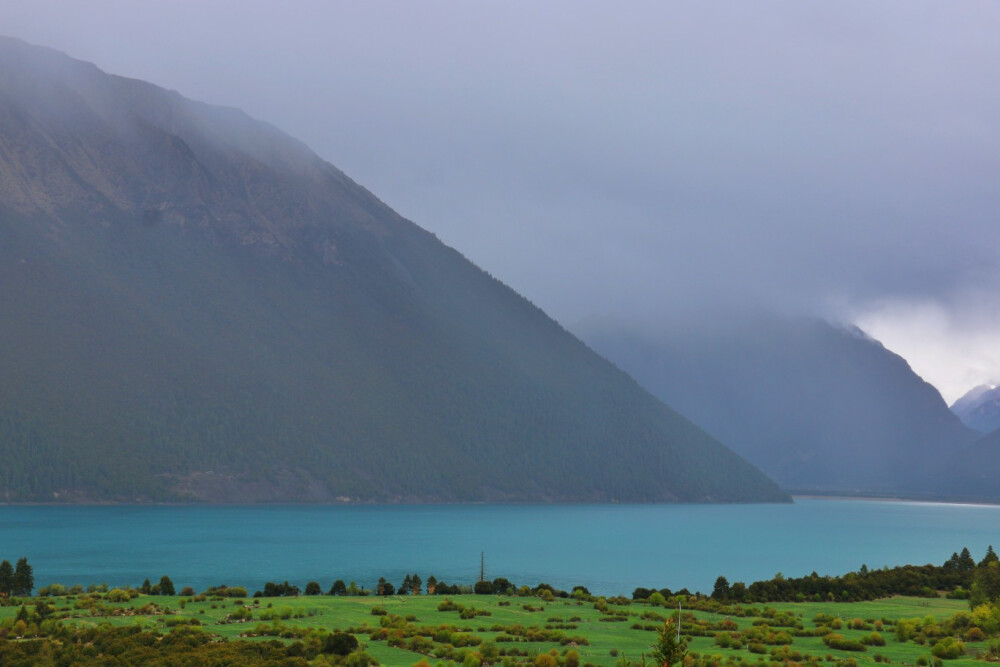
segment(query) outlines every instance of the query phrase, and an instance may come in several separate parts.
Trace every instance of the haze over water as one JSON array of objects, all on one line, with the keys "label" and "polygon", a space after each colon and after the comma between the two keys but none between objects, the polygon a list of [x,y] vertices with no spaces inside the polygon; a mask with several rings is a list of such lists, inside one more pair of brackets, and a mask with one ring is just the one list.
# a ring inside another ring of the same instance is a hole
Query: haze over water
[{"label": "haze over water", "polygon": [[709,591],[717,575],[748,583],[781,573],[786,577],[841,574],[861,568],[942,562],[967,545],[978,561],[989,544],[1000,545],[1000,507],[904,502],[800,499],[793,505],[579,505],[325,506],[7,506],[0,509],[1,556],[10,560],[26,556],[34,567],[36,583],[133,585],[168,574],[178,586],[241,585],[255,591],[267,581],[288,581],[301,587],[314,579],[326,590],[338,578],[372,587],[381,575],[397,585],[408,572],[459,584],[471,584],[477,579],[481,552],[485,553],[487,578],[505,577],[519,585],[546,582],[567,590],[578,583],[599,594],[629,594],[638,586]]}]

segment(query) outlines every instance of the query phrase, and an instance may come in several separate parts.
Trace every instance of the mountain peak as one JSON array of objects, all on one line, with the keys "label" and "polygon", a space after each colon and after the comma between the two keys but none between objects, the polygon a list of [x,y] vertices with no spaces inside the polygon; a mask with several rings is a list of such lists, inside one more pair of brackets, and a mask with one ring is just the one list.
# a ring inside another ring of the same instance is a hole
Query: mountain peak
[{"label": "mountain peak", "polygon": [[982,433],[989,433],[1000,428],[1000,388],[992,385],[980,385],[973,388],[955,402],[951,407],[952,412],[958,416],[964,424]]}]

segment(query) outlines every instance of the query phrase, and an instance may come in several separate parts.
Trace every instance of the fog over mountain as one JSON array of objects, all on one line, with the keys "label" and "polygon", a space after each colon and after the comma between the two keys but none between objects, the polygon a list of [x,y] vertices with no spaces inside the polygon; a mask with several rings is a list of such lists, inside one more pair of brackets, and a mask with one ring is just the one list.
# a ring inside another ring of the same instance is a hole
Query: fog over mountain
[{"label": "fog over mountain", "polygon": [[1000,383],[1000,242],[998,174],[1000,170],[1000,7],[988,1],[949,5],[926,1],[638,3],[470,3],[186,2],[143,4],[112,0],[78,3],[1,1],[2,32],[60,49],[108,70],[159,83],[194,98],[241,108],[286,130],[382,196],[390,206],[429,229],[569,326],[591,315],[610,316],[635,328],[754,305],[785,313],[821,315],[858,323],[953,401],[974,385]]},{"label": "fog over mountain", "polygon": [[951,410],[968,426],[984,434],[1000,429],[1000,388],[987,385],[980,385],[970,390],[951,406]]}]

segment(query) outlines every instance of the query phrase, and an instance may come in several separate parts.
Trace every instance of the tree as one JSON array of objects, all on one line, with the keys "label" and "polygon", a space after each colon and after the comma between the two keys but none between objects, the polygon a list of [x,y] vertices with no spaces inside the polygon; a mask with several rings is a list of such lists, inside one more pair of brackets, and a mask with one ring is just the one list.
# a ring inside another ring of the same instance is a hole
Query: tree
[{"label": "tree", "polygon": [[13,576],[13,583],[12,590],[14,595],[21,596],[30,596],[34,585],[33,569],[28,563],[26,558],[22,557],[17,561]]},{"label": "tree", "polygon": [[174,585],[170,578],[167,575],[163,575],[160,581],[158,586],[160,595],[168,595],[170,596],[175,595],[175,590]]},{"label": "tree", "polygon": [[495,594],[506,595],[511,594],[515,588],[512,582],[507,579],[502,577],[499,577],[494,579],[492,583]]},{"label": "tree", "polygon": [[306,586],[304,593],[307,596],[315,595],[319,595],[322,593],[321,588],[318,582],[314,581],[309,581]]},{"label": "tree", "polygon": [[745,583],[738,581],[733,583],[730,589],[730,595],[732,599],[738,602],[746,602],[747,589]]},{"label": "tree", "polygon": [[983,567],[987,566],[990,562],[996,562],[1000,561],[1000,559],[994,551],[992,545],[989,545],[986,553],[983,559],[979,562],[978,567]]},{"label": "tree", "polygon": [[677,628],[672,618],[664,622],[664,627],[660,632],[657,641],[652,645],[653,653],[653,657],[660,666],[665,667],[669,667],[674,664],[682,662],[687,651],[687,647],[685,642],[678,640],[677,633]]},{"label": "tree", "polygon": [[427,595],[434,595],[438,583],[436,578],[434,575],[430,575],[426,583]]},{"label": "tree", "polygon": [[724,576],[720,576],[716,579],[711,597],[714,599],[722,601],[729,599],[731,590],[728,580]]},{"label": "tree", "polygon": [[410,593],[412,589],[412,578],[410,574],[406,574],[404,579],[399,588],[399,592],[402,596]]},{"label": "tree", "polygon": [[334,632],[326,636],[323,646],[323,653],[346,656],[357,650],[359,645],[357,640],[353,635],[341,632]]},{"label": "tree", "polygon": [[343,580],[337,579],[333,584],[329,592],[329,595],[336,596],[342,596],[347,595],[347,588]]},{"label": "tree", "polygon": [[959,570],[969,572],[973,571],[976,565],[969,550],[966,546],[960,553],[958,564]]},{"label": "tree", "polygon": [[987,565],[976,569],[970,591],[969,602],[970,608],[974,609],[979,605],[992,602],[1000,598],[1000,562],[992,562]]},{"label": "tree", "polygon": [[483,580],[475,583],[474,590],[475,594],[494,594],[494,587],[492,582]]},{"label": "tree", "polygon": [[148,595],[151,591],[151,582],[147,577],[143,582],[140,588],[140,593]]},{"label": "tree", "polygon": [[14,568],[8,560],[3,560],[0,564],[0,594],[5,595],[10,595],[13,589],[14,583]]},{"label": "tree", "polygon": [[420,595],[421,591],[422,581],[420,575],[414,574],[411,578],[411,589],[413,595]]}]

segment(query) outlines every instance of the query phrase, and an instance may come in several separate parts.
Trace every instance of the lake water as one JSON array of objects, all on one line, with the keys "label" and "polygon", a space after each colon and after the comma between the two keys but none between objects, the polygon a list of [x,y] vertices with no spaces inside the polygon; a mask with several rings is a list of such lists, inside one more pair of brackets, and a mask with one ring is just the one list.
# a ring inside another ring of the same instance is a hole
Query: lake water
[{"label": "lake water", "polygon": [[841,574],[862,566],[941,563],[967,545],[978,561],[990,543],[1000,547],[1000,507],[906,502],[799,499],[792,505],[614,505],[284,506],[222,507],[188,506],[0,506],[0,557],[12,561],[25,555],[34,568],[37,587],[51,583],[133,585],[168,574],[177,586],[242,585],[254,591],[270,580],[304,584],[316,579],[326,590],[337,577],[371,587],[382,575],[397,586],[407,573],[468,585],[478,578],[481,551],[485,554],[487,578],[505,577],[519,585],[546,582],[567,590],[580,583],[595,593],[629,595],[636,586],[710,591],[717,575],[748,583],[776,575]]}]

